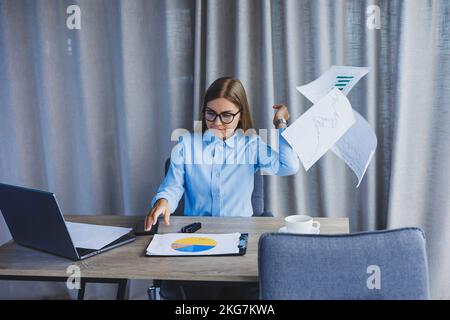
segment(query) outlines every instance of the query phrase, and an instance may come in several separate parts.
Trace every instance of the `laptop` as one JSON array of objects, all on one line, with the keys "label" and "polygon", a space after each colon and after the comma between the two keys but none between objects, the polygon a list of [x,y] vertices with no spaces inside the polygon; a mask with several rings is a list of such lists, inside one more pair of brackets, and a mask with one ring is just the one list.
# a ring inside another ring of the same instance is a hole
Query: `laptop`
[{"label": "laptop", "polygon": [[[54,194],[49,192],[5,184],[0,183],[0,210],[15,242],[21,245],[50,253],[73,260],[81,260],[131,242],[135,240],[134,234],[123,228],[108,226],[97,226],[88,224],[70,223],[65,221]],[[86,244],[86,247],[77,247],[76,243]],[[93,228],[100,228],[101,232],[92,232]],[[93,246],[93,240],[97,245]]]}]

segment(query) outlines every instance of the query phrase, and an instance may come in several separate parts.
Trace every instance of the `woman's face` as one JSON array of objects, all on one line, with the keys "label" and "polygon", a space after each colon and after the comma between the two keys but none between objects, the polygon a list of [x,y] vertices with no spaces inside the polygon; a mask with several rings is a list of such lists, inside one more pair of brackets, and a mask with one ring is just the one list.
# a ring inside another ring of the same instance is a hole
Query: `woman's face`
[{"label": "woman's face", "polygon": [[[226,139],[232,136],[239,123],[240,116],[239,109],[235,104],[224,98],[218,98],[213,100],[212,100],[207,103],[204,116],[206,121],[207,128],[217,137],[221,139]],[[213,119],[216,114],[222,114],[223,123],[219,116],[218,115],[214,121],[208,121],[208,119]],[[224,122],[228,122],[233,119],[230,123],[224,123]],[[233,117],[234,113],[236,116]]]}]

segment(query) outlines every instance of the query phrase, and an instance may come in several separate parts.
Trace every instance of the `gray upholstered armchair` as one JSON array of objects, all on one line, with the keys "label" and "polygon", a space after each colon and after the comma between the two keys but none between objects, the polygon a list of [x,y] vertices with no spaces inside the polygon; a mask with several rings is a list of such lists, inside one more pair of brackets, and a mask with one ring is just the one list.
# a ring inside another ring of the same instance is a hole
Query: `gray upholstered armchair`
[{"label": "gray upholstered armchair", "polygon": [[410,299],[429,299],[428,268],[424,234],[419,228],[404,228],[400,229],[337,235],[309,235],[270,233],[262,235],[259,242],[259,255],[258,259],[260,280],[260,298],[265,299]]}]

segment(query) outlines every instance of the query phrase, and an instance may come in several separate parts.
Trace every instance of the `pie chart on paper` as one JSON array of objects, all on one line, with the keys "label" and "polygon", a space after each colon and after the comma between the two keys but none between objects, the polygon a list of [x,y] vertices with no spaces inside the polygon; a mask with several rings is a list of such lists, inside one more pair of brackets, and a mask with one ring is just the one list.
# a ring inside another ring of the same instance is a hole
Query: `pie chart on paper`
[{"label": "pie chart on paper", "polygon": [[199,252],[209,250],[213,248],[218,244],[215,240],[209,238],[199,237],[188,237],[190,238],[185,238],[179,239],[173,242],[171,246],[174,250],[185,252]]}]

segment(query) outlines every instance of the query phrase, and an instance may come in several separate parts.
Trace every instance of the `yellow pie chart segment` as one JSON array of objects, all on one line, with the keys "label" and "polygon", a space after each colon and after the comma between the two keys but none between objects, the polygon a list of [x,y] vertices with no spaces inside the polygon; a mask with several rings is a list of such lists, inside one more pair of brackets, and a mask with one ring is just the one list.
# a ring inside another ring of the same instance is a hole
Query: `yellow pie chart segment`
[{"label": "yellow pie chart segment", "polygon": [[171,244],[172,249],[183,252],[199,252],[209,250],[215,247],[217,243],[214,239],[202,237],[190,237],[186,238],[178,239]]}]

